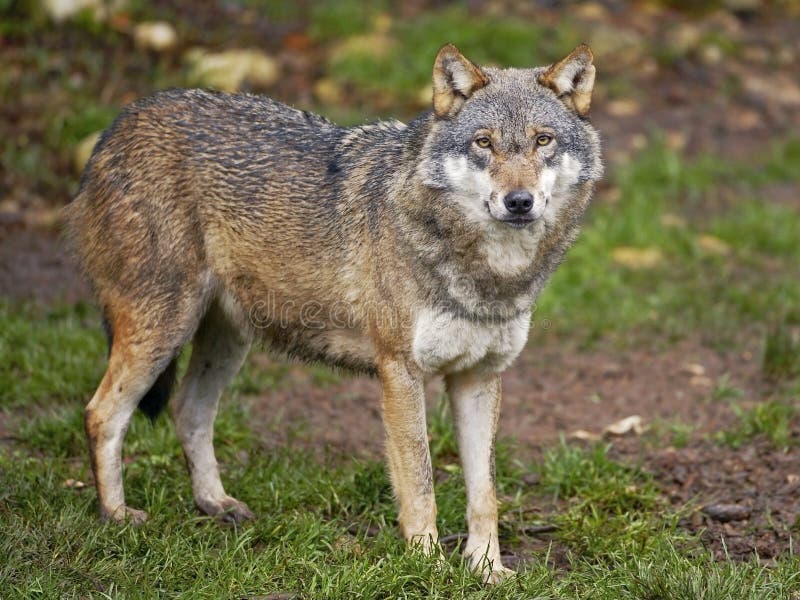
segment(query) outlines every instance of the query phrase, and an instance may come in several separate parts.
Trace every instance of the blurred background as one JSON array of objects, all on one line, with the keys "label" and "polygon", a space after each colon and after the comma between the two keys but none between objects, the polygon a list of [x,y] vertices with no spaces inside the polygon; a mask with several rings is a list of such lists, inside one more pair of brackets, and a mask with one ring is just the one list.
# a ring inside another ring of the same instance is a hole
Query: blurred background
[{"label": "blurred background", "polygon": [[450,40],[476,63],[526,67],[550,63],[584,40],[594,49],[598,71],[592,116],[603,136],[607,159],[612,167],[643,149],[649,137],[658,130],[666,146],[681,152],[721,151],[727,156],[747,156],[771,140],[797,130],[800,101],[798,70],[800,1],[792,0],[640,1],[476,0],[456,2],[413,0],[403,2],[339,0],[284,2],[269,0],[185,1],[133,0],[0,0],[0,111],[0,224],[50,225],[56,218],[51,211],[69,200],[98,132],[107,127],[123,105],[162,88],[196,86],[265,93],[301,108],[317,111],[346,125],[387,115],[407,120],[430,103],[430,70],[436,50]]},{"label": "blurred background", "polygon": [[[800,485],[800,191],[800,2],[793,0],[636,1],[480,0],[332,1],[0,0],[0,409],[0,440],[9,438],[15,451],[73,460],[58,467],[63,475],[76,465],[88,477],[80,413],[104,370],[105,344],[91,296],[59,242],[59,209],[69,202],[96,139],[125,104],[164,88],[195,86],[262,93],[348,125],[386,116],[409,119],[429,106],[432,61],[439,46],[451,41],[476,63],[526,67],[557,61],[582,41],[594,49],[597,78],[590,117],[602,136],[607,169],[580,239],[543,294],[534,313],[530,345],[506,375],[501,435],[535,455],[560,436],[581,441],[614,440],[615,457],[642,462],[676,506],[698,495],[747,505],[753,516],[747,525],[700,519],[686,522],[720,556],[777,556],[790,548],[800,515],[797,490]],[[297,443],[374,457],[382,452],[377,383],[312,366],[292,365],[256,350],[230,392],[239,399],[220,418],[225,431],[254,432],[264,444]],[[444,479],[457,468],[451,441],[433,449]],[[431,392],[431,414],[443,416],[440,387]],[[180,456],[176,443],[164,432],[163,453]],[[445,431],[447,419],[433,416],[434,430]],[[30,423],[43,406],[57,411]],[[222,455],[235,462],[237,448]]]}]

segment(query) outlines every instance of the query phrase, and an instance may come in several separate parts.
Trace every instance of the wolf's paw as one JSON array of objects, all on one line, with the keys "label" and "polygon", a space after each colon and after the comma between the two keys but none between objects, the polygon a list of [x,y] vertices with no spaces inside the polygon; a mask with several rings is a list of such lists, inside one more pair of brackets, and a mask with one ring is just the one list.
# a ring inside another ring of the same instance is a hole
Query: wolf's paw
[{"label": "wolf's paw", "polygon": [[229,496],[220,499],[198,500],[197,504],[200,510],[207,515],[215,517],[221,524],[240,525],[245,521],[254,519],[255,516],[245,503]]},{"label": "wolf's paw", "polygon": [[132,525],[137,526],[142,524],[147,520],[148,516],[145,511],[134,509],[125,505],[122,505],[111,511],[101,509],[100,520],[102,523],[109,522],[120,524],[130,523]]},{"label": "wolf's paw", "polygon": [[496,585],[516,575],[515,571],[501,566],[500,568],[491,570],[487,569],[482,572],[482,577],[485,584],[490,585]]},{"label": "wolf's paw", "polygon": [[416,534],[407,539],[408,546],[418,551],[427,556],[439,558],[443,558],[444,554],[441,546],[438,541],[438,534],[435,529],[424,533]]}]

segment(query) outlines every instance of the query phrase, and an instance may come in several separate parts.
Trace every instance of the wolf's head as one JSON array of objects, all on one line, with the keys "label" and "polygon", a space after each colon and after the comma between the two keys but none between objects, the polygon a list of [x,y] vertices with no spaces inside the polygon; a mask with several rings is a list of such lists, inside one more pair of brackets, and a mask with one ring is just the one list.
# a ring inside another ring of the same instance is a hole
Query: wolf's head
[{"label": "wolf's head", "polygon": [[581,45],[561,61],[548,67],[525,69],[503,69],[479,67],[460,54],[454,46],[446,45],[437,54],[433,74],[433,103],[434,121],[419,168],[424,184],[441,191],[466,220],[498,227],[524,228],[542,219],[546,222],[556,219],[562,207],[569,203],[576,186],[599,179],[602,172],[597,134],[585,119],[589,107],[595,74],[592,53],[587,46]]}]

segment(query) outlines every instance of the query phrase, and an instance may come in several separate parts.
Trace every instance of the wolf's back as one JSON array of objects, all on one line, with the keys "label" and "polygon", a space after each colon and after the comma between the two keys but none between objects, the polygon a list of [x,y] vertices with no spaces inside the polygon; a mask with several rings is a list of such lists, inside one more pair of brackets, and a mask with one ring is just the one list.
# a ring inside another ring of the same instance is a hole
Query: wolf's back
[{"label": "wolf's back", "polygon": [[66,231],[89,277],[93,280],[110,272],[122,274],[126,265],[140,267],[149,257],[174,260],[177,253],[195,255],[203,254],[204,230],[225,221],[229,227],[241,230],[261,229],[274,225],[296,226],[304,220],[314,222],[322,204],[331,202],[337,189],[329,166],[344,130],[320,117],[290,108],[267,98],[249,95],[232,95],[196,90],[168,90],[137,102],[126,108],[100,139],[82,177],[79,193],[65,211]]}]

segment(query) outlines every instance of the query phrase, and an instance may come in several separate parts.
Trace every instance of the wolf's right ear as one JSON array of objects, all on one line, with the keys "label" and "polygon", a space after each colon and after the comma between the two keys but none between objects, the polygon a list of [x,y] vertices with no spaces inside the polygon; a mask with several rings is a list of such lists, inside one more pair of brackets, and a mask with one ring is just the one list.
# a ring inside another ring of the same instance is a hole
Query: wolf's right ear
[{"label": "wolf's right ear", "polygon": [[435,60],[433,72],[433,108],[437,117],[446,118],[454,116],[461,108],[463,104],[474,92],[488,84],[488,79],[478,66],[474,64],[462,55],[454,45],[448,44],[440,49]]},{"label": "wolf's right ear", "polygon": [[581,116],[588,114],[595,77],[595,68],[593,64],[593,55],[589,46],[582,44],[573,50],[566,58],[551,66],[539,76],[538,80],[540,84],[553,90],[567,106]]}]

